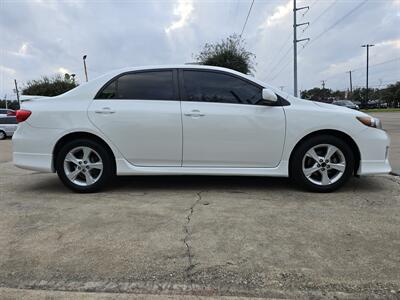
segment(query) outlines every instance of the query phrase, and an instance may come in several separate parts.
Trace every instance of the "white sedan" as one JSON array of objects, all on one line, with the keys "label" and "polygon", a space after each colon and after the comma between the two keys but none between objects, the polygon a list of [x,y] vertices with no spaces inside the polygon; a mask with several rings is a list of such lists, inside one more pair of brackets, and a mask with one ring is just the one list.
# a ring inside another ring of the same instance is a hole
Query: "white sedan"
[{"label": "white sedan", "polygon": [[59,96],[25,101],[17,114],[19,125],[13,139],[13,157],[15,165],[22,168],[46,172],[56,172],[63,183],[74,191],[83,192],[93,192],[103,187],[116,175],[233,175],[290,177],[298,183],[312,191],[327,192],[332,191],[343,185],[352,175],[364,175],[391,172],[388,155],[390,141],[379,120],[361,112],[328,104],[314,102],[293,97],[249,76],[225,68],[189,65],[130,68],[109,73]]}]

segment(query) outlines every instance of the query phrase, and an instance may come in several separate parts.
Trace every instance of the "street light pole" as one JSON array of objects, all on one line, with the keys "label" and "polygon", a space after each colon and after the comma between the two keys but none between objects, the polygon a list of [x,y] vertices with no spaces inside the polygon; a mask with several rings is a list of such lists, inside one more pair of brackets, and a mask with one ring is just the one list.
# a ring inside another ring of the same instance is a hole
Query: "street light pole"
[{"label": "street light pole", "polygon": [[83,58],[84,70],[85,74],[86,82],[88,82],[88,77],[87,70],[86,61],[87,55],[84,55]]},{"label": "street light pole", "polygon": [[369,98],[369,89],[368,85],[369,81],[369,48],[375,46],[372,44],[366,44],[361,46],[361,47],[365,47],[367,51],[367,56],[366,73],[366,91],[365,104],[368,104]]},{"label": "street light pole", "polygon": [[20,108],[21,106],[19,92],[16,79],[14,79],[15,89],[16,93],[19,106]]}]

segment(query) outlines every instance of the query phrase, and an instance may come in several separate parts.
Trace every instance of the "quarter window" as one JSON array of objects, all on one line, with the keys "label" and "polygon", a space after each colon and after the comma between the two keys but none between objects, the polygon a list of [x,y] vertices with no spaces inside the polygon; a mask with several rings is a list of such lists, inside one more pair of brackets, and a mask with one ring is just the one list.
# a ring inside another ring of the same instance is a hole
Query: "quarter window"
[{"label": "quarter window", "polygon": [[262,98],[262,89],[259,87],[239,78],[226,74],[216,72],[198,71],[184,71],[184,88],[187,101],[212,102],[224,103],[247,104],[257,104]]},{"label": "quarter window", "polygon": [[149,100],[174,100],[174,95],[173,74],[172,70],[165,70],[167,71],[162,71],[140,72],[123,75],[107,85],[98,96],[97,99],[126,99]]}]

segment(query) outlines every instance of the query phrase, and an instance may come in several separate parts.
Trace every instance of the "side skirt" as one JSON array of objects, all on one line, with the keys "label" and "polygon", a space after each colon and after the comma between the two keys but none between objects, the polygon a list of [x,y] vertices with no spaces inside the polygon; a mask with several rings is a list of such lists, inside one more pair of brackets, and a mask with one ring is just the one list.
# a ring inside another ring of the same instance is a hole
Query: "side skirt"
[{"label": "side skirt", "polygon": [[136,175],[209,175],[232,176],[263,176],[284,177],[288,177],[288,161],[282,161],[276,168],[221,168],[199,167],[138,167],[131,164],[124,159],[117,159],[116,163],[117,167],[117,175],[121,176]]}]

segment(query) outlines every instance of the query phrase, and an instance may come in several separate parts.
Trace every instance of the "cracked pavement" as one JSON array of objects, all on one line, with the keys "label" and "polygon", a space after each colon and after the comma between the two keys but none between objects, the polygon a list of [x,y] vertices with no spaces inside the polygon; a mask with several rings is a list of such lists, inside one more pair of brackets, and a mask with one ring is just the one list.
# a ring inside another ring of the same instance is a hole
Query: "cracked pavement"
[{"label": "cracked pavement", "polygon": [[201,197],[202,192],[197,192],[197,199],[192,205],[189,210],[189,214],[186,216],[187,221],[184,227],[185,234],[186,234],[183,240],[187,250],[188,265],[186,269],[186,276],[189,278],[192,289],[193,287],[192,271],[195,266],[193,263],[193,256],[191,246],[191,231],[190,224],[191,218],[194,212],[194,210],[197,204],[202,200],[202,195]]},{"label": "cracked pavement", "polygon": [[61,184],[55,174],[43,174],[17,169],[10,162],[10,140],[0,141],[0,298],[14,299],[8,295],[22,295],[28,290],[44,291],[106,292],[163,295],[243,296],[250,297],[289,298],[390,299],[400,299],[400,177],[381,176],[354,178],[342,189],[332,194],[313,194],[297,189],[287,179],[247,177],[121,177],[107,190],[101,193],[84,195],[72,193]]}]

